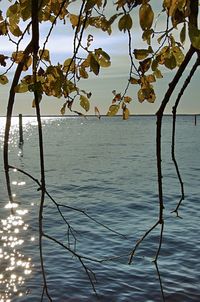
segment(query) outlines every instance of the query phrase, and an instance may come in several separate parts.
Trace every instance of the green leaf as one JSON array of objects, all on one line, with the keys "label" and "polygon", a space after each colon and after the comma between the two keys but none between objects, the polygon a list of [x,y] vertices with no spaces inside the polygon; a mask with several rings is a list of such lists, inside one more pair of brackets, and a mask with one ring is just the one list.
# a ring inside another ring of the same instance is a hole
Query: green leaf
[{"label": "green leaf", "polygon": [[4,85],[8,83],[8,78],[4,75],[0,75],[0,84]]},{"label": "green leaf", "polygon": [[85,109],[86,112],[89,111],[90,107],[90,103],[87,97],[86,97],[82,95],[80,97],[80,103],[81,107]]},{"label": "green leaf", "polygon": [[111,105],[109,108],[108,113],[107,111],[107,116],[113,116],[117,114],[120,107],[120,105]]},{"label": "green leaf", "polygon": [[118,27],[120,31],[124,31],[125,32],[126,30],[130,30],[132,27],[132,19],[130,15],[129,14],[125,14],[125,15],[121,17],[118,23]]}]

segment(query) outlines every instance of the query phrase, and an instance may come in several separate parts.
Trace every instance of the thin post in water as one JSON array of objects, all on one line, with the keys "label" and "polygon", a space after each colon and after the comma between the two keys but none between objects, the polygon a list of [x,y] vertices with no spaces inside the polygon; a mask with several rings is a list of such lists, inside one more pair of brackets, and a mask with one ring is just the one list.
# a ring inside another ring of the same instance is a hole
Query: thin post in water
[{"label": "thin post in water", "polygon": [[23,137],[23,127],[22,118],[22,114],[19,114],[19,145],[23,145],[24,142]]},{"label": "thin post in water", "polygon": [[197,124],[197,116],[195,114],[195,127]]}]

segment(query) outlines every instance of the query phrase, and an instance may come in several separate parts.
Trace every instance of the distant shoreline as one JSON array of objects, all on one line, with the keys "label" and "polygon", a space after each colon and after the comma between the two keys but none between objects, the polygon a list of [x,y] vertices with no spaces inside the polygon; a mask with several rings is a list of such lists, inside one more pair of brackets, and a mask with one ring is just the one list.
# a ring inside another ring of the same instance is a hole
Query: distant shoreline
[{"label": "distant shoreline", "polygon": [[[93,117],[97,117],[94,115],[87,115],[83,116],[75,115],[41,115],[41,118],[48,118],[46,117],[52,118],[50,117],[59,118],[81,118],[85,117],[88,118]],[[132,117],[152,117],[157,115],[155,114],[133,114],[129,116]],[[176,116],[200,116],[200,113],[186,113],[184,114],[176,114]],[[116,115],[111,117],[106,115],[101,115],[101,117],[106,118],[104,117],[113,118],[121,117],[121,115]],[[23,117],[36,117],[36,115],[24,115],[22,114]],[[164,114],[164,116],[172,116],[172,114]],[[0,118],[6,118],[6,116],[0,115]],[[20,115],[14,115],[11,117],[17,117]]]}]

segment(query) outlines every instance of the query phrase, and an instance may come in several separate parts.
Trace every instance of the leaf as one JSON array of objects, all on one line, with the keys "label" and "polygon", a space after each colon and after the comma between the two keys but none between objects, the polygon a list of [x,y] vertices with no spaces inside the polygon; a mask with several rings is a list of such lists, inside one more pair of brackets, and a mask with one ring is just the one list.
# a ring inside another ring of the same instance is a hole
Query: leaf
[{"label": "leaf", "polygon": [[76,27],[78,25],[79,21],[79,16],[78,16],[74,14],[70,14],[70,21],[73,27]]},{"label": "leaf", "polygon": [[140,25],[143,30],[149,30],[151,28],[154,18],[154,13],[150,5],[151,4],[145,3],[141,5],[139,11],[139,19]]},{"label": "leaf", "polygon": [[180,66],[184,59],[184,55],[182,51],[178,46],[175,46],[172,48],[173,54],[176,60],[177,66]]},{"label": "leaf", "polygon": [[123,120],[127,120],[129,118],[130,112],[128,108],[124,108],[123,111]]},{"label": "leaf", "polygon": [[133,84],[138,85],[136,84],[140,84],[140,79],[136,79],[132,77],[130,79],[130,83]]},{"label": "leaf", "polygon": [[196,28],[193,24],[189,23],[189,34],[190,40],[192,44],[192,46],[199,50],[200,50],[200,30]]},{"label": "leaf", "polygon": [[139,70],[144,74],[147,70],[148,72],[149,67],[150,69],[151,63],[151,58],[148,58],[144,60],[139,62],[140,65]]},{"label": "leaf", "polygon": [[113,116],[117,114],[120,107],[119,105],[111,105],[109,108],[108,113],[107,111],[107,116]]},{"label": "leaf", "polygon": [[152,71],[155,71],[157,69],[158,65],[158,61],[156,59],[152,61],[151,67]]},{"label": "leaf", "polygon": [[42,49],[40,50],[39,51],[39,55],[42,60],[50,62],[50,59],[49,50],[45,49],[44,50]]},{"label": "leaf", "polygon": [[90,104],[88,98],[82,95],[80,97],[80,103],[81,107],[85,109],[86,112],[89,111],[90,107]]},{"label": "leaf", "polygon": [[30,67],[32,63],[32,57],[30,56],[28,57],[27,57],[24,63],[23,70],[24,71],[28,70],[29,66]]},{"label": "leaf", "polygon": [[4,60],[8,59],[8,56],[4,56],[3,54],[0,54],[0,65],[5,67],[6,65],[6,61]]},{"label": "leaf", "polygon": [[142,60],[146,58],[149,54],[149,50],[147,49],[134,49],[134,52],[133,52],[136,59],[138,60]]},{"label": "leaf", "polygon": [[182,44],[184,44],[186,37],[186,25],[185,22],[181,30],[180,35],[180,40]]},{"label": "leaf", "polygon": [[6,35],[8,31],[7,29],[7,25],[5,21],[4,22],[0,22],[0,35]]},{"label": "leaf", "polygon": [[85,6],[85,10],[84,11],[86,12],[90,10],[97,4],[98,0],[87,0],[87,2]]},{"label": "leaf", "polygon": [[80,67],[79,70],[80,77],[85,79],[88,78],[88,74],[85,69],[86,68]]},{"label": "leaf", "polygon": [[156,82],[156,79],[154,74],[149,74],[151,75],[147,75],[146,78],[147,82],[152,83],[152,82]]},{"label": "leaf", "polygon": [[98,75],[99,74],[100,66],[95,57],[94,54],[91,54],[90,59],[90,67],[92,71],[93,71],[95,75]]},{"label": "leaf", "polygon": [[101,67],[109,67],[111,64],[110,60],[110,56],[104,51],[100,48],[96,49],[95,50],[95,58],[98,62]]},{"label": "leaf", "polygon": [[8,83],[9,82],[7,77],[4,75],[0,75],[0,84],[4,85]]},{"label": "leaf", "polygon": [[18,11],[19,5],[16,1],[16,3],[10,6],[7,10],[6,15],[7,17],[11,17],[17,13]]},{"label": "leaf", "polygon": [[163,76],[160,70],[158,69],[156,69],[153,74],[154,74],[157,79],[159,79],[163,78]]},{"label": "leaf", "polygon": [[174,55],[172,53],[171,56],[168,58],[169,57],[165,58],[164,64],[168,69],[172,70],[177,67],[176,59]]},{"label": "leaf", "polygon": [[141,88],[138,92],[138,98],[140,103],[141,101],[141,103],[145,100],[146,100],[151,103],[153,103],[154,102],[156,98],[155,93],[152,87],[148,87],[150,88]]},{"label": "leaf", "polygon": [[60,112],[63,116],[65,114],[66,108],[66,104],[65,102],[60,110]]},{"label": "leaf", "polygon": [[128,96],[125,96],[124,99],[125,104],[126,103],[130,103],[132,100],[132,98]]},{"label": "leaf", "polygon": [[62,68],[64,72],[73,71],[74,71],[75,67],[75,62],[71,60],[73,59],[69,58],[65,60],[63,66],[63,68]]},{"label": "leaf", "polygon": [[19,51],[17,52],[13,52],[12,54],[12,58],[15,63],[18,63],[22,61],[24,57],[24,52],[23,51]]},{"label": "leaf", "polygon": [[126,30],[130,30],[132,27],[132,19],[130,15],[129,14],[125,14],[125,15],[121,17],[118,23],[118,27],[120,31],[124,31],[125,32]]},{"label": "leaf", "polygon": [[22,34],[22,32],[17,24],[13,23],[15,24],[11,23],[9,26],[9,29],[12,34],[17,37],[20,37]]},{"label": "leaf", "polygon": [[28,89],[29,85],[22,83],[15,86],[15,92],[18,93],[23,93],[28,91]]},{"label": "leaf", "polygon": [[143,89],[139,89],[138,94],[138,99],[141,104],[145,99],[145,96],[143,92]]}]

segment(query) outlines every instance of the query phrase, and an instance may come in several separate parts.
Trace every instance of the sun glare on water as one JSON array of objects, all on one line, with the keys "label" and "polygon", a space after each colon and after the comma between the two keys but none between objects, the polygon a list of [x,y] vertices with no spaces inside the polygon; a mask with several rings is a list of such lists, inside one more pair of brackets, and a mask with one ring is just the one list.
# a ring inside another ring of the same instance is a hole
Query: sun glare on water
[{"label": "sun glare on water", "polygon": [[9,202],[5,205],[4,209],[10,212],[7,218],[1,220],[0,235],[1,240],[0,257],[0,265],[1,269],[0,278],[0,302],[11,302],[13,297],[21,297],[24,293],[24,286],[27,275],[30,275],[32,271],[32,267],[31,258],[24,255],[22,251],[23,249],[25,234],[29,226],[24,222],[23,217],[29,212],[25,209],[20,209],[18,204]]}]

